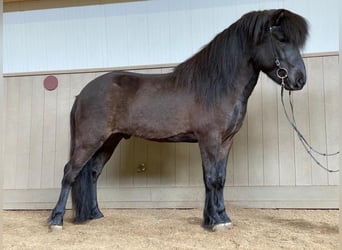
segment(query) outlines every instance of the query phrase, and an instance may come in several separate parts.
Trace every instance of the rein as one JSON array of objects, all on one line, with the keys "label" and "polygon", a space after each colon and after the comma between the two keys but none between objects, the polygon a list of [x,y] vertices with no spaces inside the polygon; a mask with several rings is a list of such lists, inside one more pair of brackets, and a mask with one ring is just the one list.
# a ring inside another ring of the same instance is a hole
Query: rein
[{"label": "rein", "polygon": [[271,41],[273,53],[275,57],[275,64],[278,68],[276,72],[277,77],[281,80],[281,101],[285,115],[292,128],[293,128],[297,135],[304,148],[316,164],[324,170],[330,173],[335,173],[340,171],[338,170],[332,170],[324,166],[323,165],[313,154],[313,153],[326,157],[334,156],[339,154],[340,152],[339,151],[334,153],[323,153],[313,148],[308,142],[303,135],[299,130],[297,126],[296,121],[294,114],[293,96],[291,91],[289,91],[289,101],[291,113],[291,119],[290,117],[284,103],[284,98],[285,80],[288,76],[288,72],[286,68],[281,67],[280,62],[277,56],[276,57],[276,52],[274,47],[272,35],[272,29],[276,28],[277,26],[275,27],[270,27],[271,39]]},{"label": "rein", "polygon": [[294,114],[293,99],[293,95],[291,95],[291,91],[289,91],[289,100],[292,119],[290,117],[286,109],[284,102],[284,80],[282,77],[281,96],[281,101],[285,115],[292,128],[293,128],[297,135],[304,148],[306,151],[317,165],[326,171],[330,173],[340,172],[338,171],[340,170],[333,170],[329,169],[326,167],[320,162],[319,163],[318,159],[312,154],[315,153],[322,156],[327,157],[338,155],[340,153],[339,151],[334,153],[323,153],[313,148],[308,142],[303,135],[299,130],[297,126]]}]

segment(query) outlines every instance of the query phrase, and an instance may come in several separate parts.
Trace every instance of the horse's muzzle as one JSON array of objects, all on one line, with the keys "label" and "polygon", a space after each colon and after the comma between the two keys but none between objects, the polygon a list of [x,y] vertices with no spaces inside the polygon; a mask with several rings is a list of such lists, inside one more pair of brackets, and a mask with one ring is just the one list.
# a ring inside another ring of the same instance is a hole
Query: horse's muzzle
[{"label": "horse's muzzle", "polygon": [[286,79],[289,81],[285,81],[285,89],[290,90],[300,90],[304,87],[306,82],[306,78],[305,74],[299,73],[299,75],[298,73],[293,81],[289,80],[291,79]]}]

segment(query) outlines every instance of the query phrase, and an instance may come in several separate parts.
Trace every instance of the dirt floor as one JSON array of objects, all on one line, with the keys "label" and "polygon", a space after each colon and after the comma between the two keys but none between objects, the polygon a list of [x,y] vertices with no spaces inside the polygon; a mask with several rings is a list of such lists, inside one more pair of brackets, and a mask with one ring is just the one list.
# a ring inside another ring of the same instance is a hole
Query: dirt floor
[{"label": "dirt floor", "polygon": [[104,218],[81,225],[75,225],[71,223],[72,212],[67,210],[63,230],[49,233],[46,221],[50,211],[4,211],[3,217],[4,221],[3,236],[4,249],[96,249],[175,249],[297,249],[338,249],[338,210],[282,210],[260,209],[246,209],[229,206],[228,212],[233,222],[233,228],[214,232],[206,231],[201,227],[202,211],[198,209],[103,209]]}]

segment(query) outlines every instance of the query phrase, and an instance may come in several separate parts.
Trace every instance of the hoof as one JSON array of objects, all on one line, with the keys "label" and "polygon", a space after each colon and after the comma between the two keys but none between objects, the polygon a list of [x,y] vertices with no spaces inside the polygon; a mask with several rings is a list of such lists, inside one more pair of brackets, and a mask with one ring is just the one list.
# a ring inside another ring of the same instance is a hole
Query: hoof
[{"label": "hoof", "polygon": [[212,231],[219,231],[227,229],[231,229],[233,226],[234,225],[230,222],[226,222],[228,223],[223,223],[215,225],[212,227]]},{"label": "hoof", "polygon": [[90,220],[103,218],[105,216],[98,210],[94,212],[93,212],[90,217],[89,220],[90,218]]},{"label": "hoof", "polygon": [[63,226],[59,225],[50,225],[49,228],[49,232],[53,232],[60,231],[63,229]]}]

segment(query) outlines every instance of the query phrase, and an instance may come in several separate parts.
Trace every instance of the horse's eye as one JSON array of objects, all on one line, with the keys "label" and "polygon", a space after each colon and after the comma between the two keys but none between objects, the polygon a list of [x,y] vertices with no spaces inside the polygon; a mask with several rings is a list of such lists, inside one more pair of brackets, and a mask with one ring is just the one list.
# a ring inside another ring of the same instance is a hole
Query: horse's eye
[{"label": "horse's eye", "polygon": [[279,42],[284,43],[288,42],[288,40],[283,34],[279,33],[275,33],[274,36]]},{"label": "horse's eye", "polygon": [[282,43],[286,43],[287,41],[288,40],[284,37],[279,39],[278,40]]},{"label": "horse's eye", "polygon": [[271,35],[277,40],[282,43],[284,43],[288,42],[288,41],[282,30],[280,26],[273,26],[269,28],[271,32]]}]

